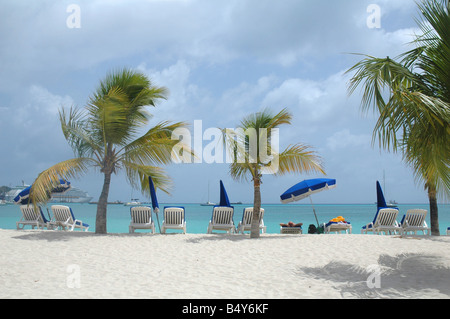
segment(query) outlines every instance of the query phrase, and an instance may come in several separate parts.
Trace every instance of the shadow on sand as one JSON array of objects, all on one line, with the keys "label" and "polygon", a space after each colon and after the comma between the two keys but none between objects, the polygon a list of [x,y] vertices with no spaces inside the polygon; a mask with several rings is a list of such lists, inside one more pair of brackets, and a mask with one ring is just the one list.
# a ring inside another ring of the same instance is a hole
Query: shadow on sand
[{"label": "shadow on sand", "polygon": [[298,268],[298,275],[307,275],[319,280],[326,280],[334,288],[339,290],[343,298],[408,298],[412,296],[415,298],[421,298],[420,292],[425,290],[429,291],[432,290],[447,296],[446,298],[450,297],[450,269],[438,256],[419,254],[402,254],[394,257],[386,255],[380,255],[377,265],[372,265],[366,268],[341,262],[332,262],[323,267],[317,268]]}]

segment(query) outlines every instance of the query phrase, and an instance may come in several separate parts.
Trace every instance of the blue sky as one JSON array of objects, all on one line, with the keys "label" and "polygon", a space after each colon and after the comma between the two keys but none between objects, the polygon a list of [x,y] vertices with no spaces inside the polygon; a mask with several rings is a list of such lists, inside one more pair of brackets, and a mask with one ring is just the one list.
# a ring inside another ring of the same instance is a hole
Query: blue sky
[{"label": "blue sky", "polygon": [[[243,116],[267,107],[275,112],[287,107],[293,115],[292,125],[280,127],[280,148],[300,142],[310,145],[322,156],[327,176],[337,180],[338,188],[315,195],[315,203],[373,203],[376,199],[375,186],[376,180],[384,181],[386,198],[402,203],[427,203],[427,197],[422,185],[416,183],[411,169],[402,162],[401,155],[380,151],[378,144],[372,145],[372,131],[376,120],[373,113],[363,114],[360,109],[360,91],[349,97],[347,90],[349,76],[343,73],[362,58],[349,53],[362,53],[380,57],[397,55],[408,50],[416,28],[417,7],[413,0],[341,0],[337,1],[321,0],[181,0],[47,1],[3,0],[0,15],[0,145],[0,185],[31,184],[41,171],[60,161],[73,157],[72,151],[63,137],[58,120],[58,109],[72,105],[83,107],[99,82],[110,70],[125,67],[135,68],[147,74],[156,85],[168,87],[170,98],[149,111],[154,115],[151,125],[163,120],[193,122],[201,119],[204,129],[212,127],[236,127]],[[219,194],[219,179],[223,180],[231,201],[251,202],[253,197],[252,183],[234,181],[228,176],[228,164],[172,164],[165,167],[173,181],[172,196],[158,193],[160,202],[205,202],[210,183],[210,200],[217,201]],[[262,199],[264,203],[278,203],[280,194],[297,182],[320,175],[293,174],[279,177],[263,176]],[[113,177],[109,200],[147,199],[127,184],[121,173]],[[98,199],[103,181],[101,173],[92,170],[89,174],[71,182]],[[366,22],[373,12],[366,9],[374,4],[381,9],[380,28],[370,28]],[[75,4],[80,10],[79,28],[69,28],[67,22],[73,12],[66,8]]]}]

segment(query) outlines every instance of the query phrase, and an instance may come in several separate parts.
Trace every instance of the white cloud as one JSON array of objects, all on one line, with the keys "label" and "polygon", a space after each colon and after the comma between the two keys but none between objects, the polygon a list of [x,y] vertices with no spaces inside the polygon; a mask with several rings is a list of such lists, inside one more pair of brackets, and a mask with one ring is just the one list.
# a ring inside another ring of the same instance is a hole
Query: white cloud
[{"label": "white cloud", "polygon": [[[0,29],[9,31],[2,39],[4,49],[0,53],[0,59],[5,62],[5,71],[11,75],[13,81],[3,82],[1,87],[13,85],[16,78],[29,79],[35,74],[50,71],[60,73],[66,69],[85,70],[102,63],[110,63],[119,59],[127,61],[130,56],[151,57],[147,61],[153,63],[192,59],[204,63],[224,63],[244,58],[263,63],[270,63],[290,67],[331,57],[344,52],[379,53],[383,55],[398,53],[398,41],[407,40],[395,30],[370,30],[363,24],[359,25],[359,20],[366,21],[366,3],[357,0],[347,1],[333,1],[286,0],[275,3],[267,0],[236,1],[223,0],[217,1],[202,0],[182,1],[123,1],[78,1],[81,11],[81,29],[69,29],[66,25],[67,14],[66,7],[71,3],[63,2],[43,1],[38,5],[7,2],[0,16]],[[381,5],[384,12],[401,12],[402,16],[395,16],[396,21],[409,13],[411,4],[407,5],[408,1],[402,1],[402,5],[394,5],[384,1]],[[383,23],[389,25],[389,20]]]},{"label": "white cloud", "polygon": [[69,106],[73,104],[73,99],[69,96],[61,96],[54,94],[47,89],[38,85],[33,85],[28,88],[23,95],[14,99],[14,104],[2,108],[0,119],[0,148],[4,154],[10,154],[10,156],[4,156],[0,158],[0,167],[8,167],[9,182],[16,183],[23,179],[31,183],[41,171],[62,160],[70,157],[72,153],[61,131],[58,114],[58,110],[63,106]]},{"label": "white cloud", "polygon": [[187,121],[201,118],[204,116],[203,109],[213,104],[210,101],[210,93],[205,89],[193,83],[191,77],[194,67],[184,60],[179,60],[175,63],[161,70],[150,68],[149,70],[144,62],[136,68],[141,71],[150,78],[154,85],[159,86],[163,86],[167,88],[169,92],[168,100],[160,101],[158,108],[150,109],[150,112],[155,115],[155,121],[165,120],[180,121]]},{"label": "white cloud", "polygon": [[[156,85],[168,87],[170,94],[169,99],[150,111],[157,120],[204,120],[204,127],[235,127],[244,116],[268,106],[275,111],[287,107],[293,114],[293,124],[282,128],[283,143],[305,142],[314,146],[322,153],[331,172],[337,175],[352,170],[345,168],[346,162],[363,170],[370,169],[369,161],[352,162],[351,148],[359,148],[361,158],[375,160],[369,150],[373,118],[360,118],[358,94],[348,99],[346,83],[349,78],[341,73],[361,58],[346,53],[352,52],[393,57],[410,48],[403,44],[409,42],[415,26],[412,16],[416,5],[412,0],[377,1],[382,10],[382,29],[368,29],[366,24],[368,0],[329,1],[293,0],[245,0],[127,1],[77,0],[81,9],[81,29],[68,29],[66,23],[68,1],[43,0],[38,3],[5,0],[0,11],[0,30],[9,30],[2,35],[0,90],[1,98],[0,117],[1,149],[10,155],[0,163],[0,167],[8,167],[11,173],[0,177],[19,180],[37,174],[39,168],[55,161],[52,157],[59,153],[63,160],[70,152],[59,128],[57,111],[61,104],[68,106],[78,99],[83,101],[109,70],[125,66],[135,67],[149,75]],[[189,201],[195,201],[205,191],[189,184],[192,193],[186,195]],[[184,182],[183,168],[174,169],[175,177]],[[227,169],[211,170],[208,175],[227,175]],[[32,156],[38,164],[19,169]],[[116,194],[130,194],[120,186]],[[347,173],[339,178],[354,179]],[[267,194],[271,193],[270,186],[265,186]],[[376,175],[373,168],[368,174]]]},{"label": "white cloud", "polygon": [[43,112],[50,116],[58,116],[58,111],[62,106],[69,107],[75,104],[71,97],[67,95],[63,96],[55,95],[48,91],[49,90],[38,85],[32,85],[30,88],[30,94],[31,102],[28,106],[39,112]]},{"label": "white cloud", "polygon": [[342,151],[342,150],[346,151],[351,152],[355,150],[361,151],[362,150],[366,150],[370,149],[371,141],[371,135],[365,134],[356,135],[352,134],[349,129],[344,129],[337,132],[331,136],[327,138],[327,146],[330,150],[334,151],[338,150]]}]

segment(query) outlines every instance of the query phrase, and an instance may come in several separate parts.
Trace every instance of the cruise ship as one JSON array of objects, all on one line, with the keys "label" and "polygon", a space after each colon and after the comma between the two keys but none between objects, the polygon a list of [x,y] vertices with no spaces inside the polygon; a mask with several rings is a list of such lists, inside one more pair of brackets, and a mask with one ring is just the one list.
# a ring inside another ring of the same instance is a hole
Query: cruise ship
[{"label": "cruise ship", "polygon": [[22,185],[18,185],[14,187],[12,187],[10,191],[9,191],[5,194],[4,203],[7,204],[13,204],[14,202],[14,198],[24,189],[29,186],[22,181]]},{"label": "cruise ship", "polygon": [[[80,189],[75,187],[71,187],[70,189],[63,193],[52,193],[52,198],[48,201],[51,203],[88,203],[94,198],[86,192]],[[0,204],[14,204],[14,198],[25,188],[31,186],[22,182],[22,184],[14,187],[9,191],[5,194],[5,200]]]},{"label": "cruise ship", "polygon": [[75,187],[71,187],[69,190],[63,193],[53,193],[51,198],[49,202],[54,203],[89,203],[92,199],[93,197],[91,196],[86,192],[80,189]]}]

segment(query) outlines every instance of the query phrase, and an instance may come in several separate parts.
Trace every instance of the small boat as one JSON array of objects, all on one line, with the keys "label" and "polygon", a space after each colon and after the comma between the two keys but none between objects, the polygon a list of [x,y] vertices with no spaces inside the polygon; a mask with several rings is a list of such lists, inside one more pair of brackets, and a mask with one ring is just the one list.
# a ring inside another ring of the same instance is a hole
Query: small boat
[{"label": "small boat", "polygon": [[214,206],[218,204],[214,203],[213,203],[209,201],[205,203],[201,203],[200,205],[203,206]]},{"label": "small boat", "polygon": [[209,201],[210,192],[209,189],[209,180],[208,183],[208,199],[206,203],[200,203],[201,206],[214,206],[218,204],[214,203],[213,203]]},{"label": "small boat", "polygon": [[397,208],[398,207],[398,203],[394,200],[390,200],[387,204],[387,207]]},{"label": "small boat", "polygon": [[138,201],[140,200],[136,199],[131,199],[131,201],[123,204],[125,205],[123,206],[140,206],[142,203]]}]

